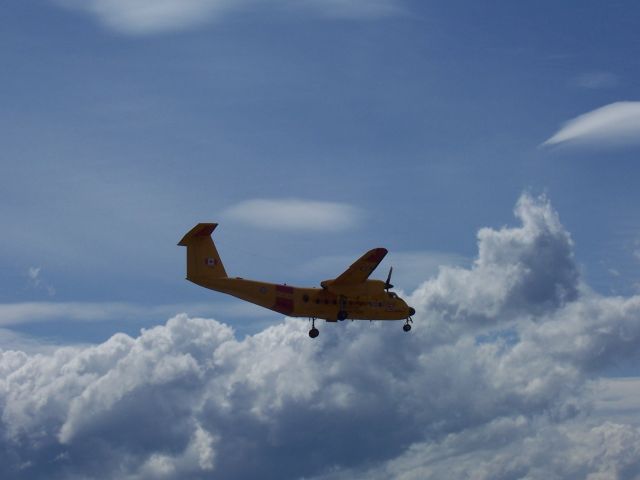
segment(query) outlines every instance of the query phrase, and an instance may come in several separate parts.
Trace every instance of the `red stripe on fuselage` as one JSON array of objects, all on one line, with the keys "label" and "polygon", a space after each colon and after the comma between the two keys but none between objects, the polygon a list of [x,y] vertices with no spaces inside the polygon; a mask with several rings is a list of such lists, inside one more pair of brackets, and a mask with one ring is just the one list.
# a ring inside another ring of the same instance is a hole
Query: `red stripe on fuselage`
[{"label": "red stripe on fuselage", "polygon": [[276,291],[277,293],[292,294],[294,293],[294,288],[289,286],[283,285],[276,285]]},{"label": "red stripe on fuselage", "polygon": [[292,299],[280,297],[276,297],[276,301],[274,306],[274,310],[278,312],[283,314],[288,315],[292,313],[294,308],[294,303]]}]

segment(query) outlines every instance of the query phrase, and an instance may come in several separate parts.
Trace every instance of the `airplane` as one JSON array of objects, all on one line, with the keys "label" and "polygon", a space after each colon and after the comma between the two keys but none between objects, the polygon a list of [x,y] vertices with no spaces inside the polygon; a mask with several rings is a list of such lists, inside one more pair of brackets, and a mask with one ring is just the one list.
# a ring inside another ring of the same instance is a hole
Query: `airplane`
[{"label": "airplane", "polygon": [[187,274],[186,279],[200,286],[230,295],[291,317],[307,317],[313,323],[308,335],[314,339],[320,334],[315,325],[316,319],[323,319],[329,322],[348,320],[404,320],[403,331],[410,332],[415,310],[395,293],[390,291],[393,287],[390,282],[393,268],[391,268],[386,281],[367,279],[387,254],[386,248],[374,248],[363,255],[338,277],[320,282],[321,289],[296,287],[285,284],[276,284],[244,279],[239,277],[233,278],[228,276],[212,238],[212,234],[218,223],[199,223],[183,236],[178,245],[187,247]]}]

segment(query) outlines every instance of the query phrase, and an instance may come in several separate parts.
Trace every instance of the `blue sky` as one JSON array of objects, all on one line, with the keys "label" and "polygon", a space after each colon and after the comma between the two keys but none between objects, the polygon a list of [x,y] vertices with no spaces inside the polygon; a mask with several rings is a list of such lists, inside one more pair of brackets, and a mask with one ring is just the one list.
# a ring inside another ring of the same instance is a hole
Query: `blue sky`
[{"label": "blue sky", "polygon": [[[42,0],[8,1],[0,18],[0,220],[0,326],[3,350],[44,351],[64,344],[107,350],[118,331],[144,343],[140,328],[175,329],[166,319],[185,312],[193,330],[215,328],[192,322],[195,315],[214,319],[234,328],[238,339],[271,338],[297,328],[273,314],[185,282],[184,250],[175,243],[198,221],[220,222],[214,237],[230,275],[309,286],[337,275],[367,249],[384,245],[391,252],[374,276],[382,278],[393,264],[396,287],[425,307],[422,320],[433,330],[452,311],[464,312],[463,326],[485,317],[469,334],[483,336],[498,325],[540,339],[529,324],[500,323],[511,315],[543,315],[551,324],[580,310],[605,312],[574,292],[624,304],[626,316],[640,289],[640,176],[639,29],[640,5],[632,1],[447,2],[331,0],[187,0]],[[537,256],[551,273],[540,273],[531,289],[551,278],[573,295],[555,293],[537,306],[516,299],[508,284]],[[340,456],[339,474],[371,476],[371,459],[350,463]],[[186,459],[212,430],[191,418],[194,433],[186,443]],[[629,371],[629,357],[615,358],[598,381]],[[376,326],[361,339],[350,329],[349,340],[367,342],[393,330]],[[136,478],[157,474],[153,456],[142,462]],[[330,348],[341,354],[356,348],[332,337]],[[532,417],[546,412],[540,403],[515,412]],[[479,416],[465,427],[479,428],[500,418]],[[290,465],[289,476],[327,474]],[[475,276],[495,283],[495,290],[485,292],[482,280],[460,287]],[[434,292],[450,292],[452,307]],[[593,325],[605,322],[609,314],[597,313]],[[565,271],[548,258],[570,265]],[[419,445],[408,436],[401,445]],[[501,240],[501,233],[523,248]],[[545,250],[548,240],[559,249]]]},{"label": "blue sky", "polygon": [[[638,35],[632,21],[639,8],[630,1],[604,6],[599,2],[476,5],[472,2],[389,2],[339,9],[340,2],[317,2],[306,8],[293,8],[285,2],[257,2],[197,15],[202,21],[137,17],[124,6],[116,26],[107,23],[111,17],[75,10],[75,2],[9,2],[2,20],[2,126],[3,272],[0,278],[3,302],[72,301],[76,302],[183,303],[222,300],[183,282],[183,253],[174,243],[195,221],[221,221],[218,240],[229,270],[237,275],[313,284],[336,272],[297,272],[298,265],[327,256],[355,256],[372,246],[383,245],[395,252],[435,252],[473,258],[476,230],[483,226],[512,223],[511,207],[522,191],[548,194],[575,238],[577,257],[593,287],[605,292],[630,293],[638,279],[638,261],[632,256],[638,237],[637,147],[543,148],[539,146],[571,118],[611,103],[636,98],[638,68],[634,53]],[[262,230],[224,220],[224,211],[241,201],[259,198],[338,202],[361,210],[359,222],[338,232]],[[27,275],[30,267],[40,268],[40,279],[52,289],[34,288]],[[117,11],[123,2],[95,2]]]}]

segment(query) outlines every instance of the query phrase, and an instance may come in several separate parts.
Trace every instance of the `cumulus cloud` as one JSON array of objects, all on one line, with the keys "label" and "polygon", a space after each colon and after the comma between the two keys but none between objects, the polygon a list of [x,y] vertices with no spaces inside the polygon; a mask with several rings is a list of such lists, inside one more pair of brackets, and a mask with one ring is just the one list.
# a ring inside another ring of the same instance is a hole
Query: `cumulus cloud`
[{"label": "cumulus cloud", "polygon": [[254,199],[241,202],[227,209],[224,213],[227,217],[256,227],[279,230],[296,231],[328,231],[332,232],[346,230],[357,226],[363,214],[358,208],[342,203],[303,200],[291,198],[292,199]]},{"label": "cumulus cloud", "polygon": [[578,297],[579,276],[572,249],[573,243],[569,234],[563,227],[556,212],[552,209],[549,200],[544,197],[536,198],[524,194],[518,201],[514,213],[522,223],[521,227],[499,229],[483,228],[478,233],[478,256],[470,269],[455,267],[443,267],[437,277],[429,281],[414,294],[414,302],[423,304],[425,310],[448,322],[481,325],[503,320],[507,316],[538,314],[551,309],[555,309]]},{"label": "cumulus cloud", "polygon": [[640,475],[640,432],[622,416],[610,419],[601,404],[615,405],[626,388],[618,386],[614,396],[603,377],[610,368],[636,361],[640,329],[640,297],[602,297],[581,286],[572,251],[572,241],[547,199],[523,195],[514,210],[520,226],[481,230],[478,235],[479,256],[470,268],[449,267],[419,287],[410,298],[417,311],[414,329],[406,335],[396,322],[348,322],[320,325],[321,337],[310,340],[306,321],[287,319],[241,341],[227,324],[180,315],[133,338],[119,333],[100,345],[61,348],[40,354],[0,351],[0,395],[1,417],[0,474],[7,478],[315,478],[319,479],[374,478],[634,478]]},{"label": "cumulus cloud", "polygon": [[116,31],[128,34],[151,34],[167,31],[184,29],[222,18],[223,16],[236,12],[241,12],[250,8],[289,9],[293,8],[315,14],[340,18],[355,18],[359,19],[372,18],[396,14],[401,11],[399,0],[306,0],[295,2],[288,0],[53,0],[59,5],[91,14],[107,27]]},{"label": "cumulus cloud", "polygon": [[427,442],[413,445],[405,454],[371,470],[349,472],[350,477],[343,472],[321,477],[325,480],[353,478],[414,480],[450,478],[470,478],[482,480],[525,478],[536,479],[612,479],[635,478],[640,467],[640,430],[634,427],[610,422],[589,426],[575,421],[557,425],[543,419],[532,420],[522,416],[495,420],[479,428],[470,429],[448,435],[439,442]]},{"label": "cumulus cloud", "polygon": [[640,410],[640,378],[634,377],[615,377],[613,378],[601,378],[592,383],[591,388],[593,395],[594,401],[592,406],[594,415],[614,420],[617,423],[633,425],[639,428],[640,420],[638,413]]},{"label": "cumulus cloud", "polygon": [[569,121],[557,132],[542,144],[545,146],[552,146],[562,144],[584,144],[617,145],[638,144],[640,140],[640,102],[634,101],[625,101],[610,104],[579,116]]}]

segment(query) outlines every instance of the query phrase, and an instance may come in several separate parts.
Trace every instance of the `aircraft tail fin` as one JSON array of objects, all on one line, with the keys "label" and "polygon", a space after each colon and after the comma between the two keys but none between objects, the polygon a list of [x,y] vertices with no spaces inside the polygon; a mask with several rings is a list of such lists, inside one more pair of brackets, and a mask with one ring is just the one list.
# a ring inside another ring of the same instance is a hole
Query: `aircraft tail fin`
[{"label": "aircraft tail fin", "polygon": [[227,278],[227,274],[211,236],[218,224],[214,223],[199,223],[188,232],[181,240],[178,245],[187,247],[187,279],[196,283],[200,280],[215,278]]}]

